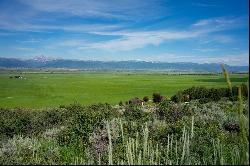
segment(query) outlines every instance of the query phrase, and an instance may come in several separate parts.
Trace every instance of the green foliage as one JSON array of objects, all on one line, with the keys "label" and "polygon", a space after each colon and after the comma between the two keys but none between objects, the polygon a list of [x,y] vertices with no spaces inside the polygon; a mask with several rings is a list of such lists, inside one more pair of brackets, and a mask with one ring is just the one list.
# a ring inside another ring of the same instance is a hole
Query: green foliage
[{"label": "green foliage", "polygon": [[158,109],[156,110],[156,114],[158,115],[160,119],[169,118],[172,112],[176,110],[173,110],[173,103],[170,102],[172,101],[165,101],[163,102],[158,105]]},{"label": "green foliage", "polygon": [[86,150],[85,149],[89,143],[89,138],[94,129],[99,127],[103,128],[103,122],[112,118],[119,116],[119,114],[116,110],[112,109],[110,105],[108,104],[95,104],[97,105],[93,105],[86,107],[79,105],[72,105],[69,107],[67,107],[67,109],[72,110],[74,110],[73,114],[68,124],[67,129],[61,131],[61,132],[58,138],[58,143],[62,145],[65,144],[73,144],[78,145],[78,148],[82,150]]},{"label": "green foliage", "polygon": [[[122,115],[117,111],[120,107],[115,108],[107,104],[100,104],[85,106],[76,103],[59,109],[53,109],[51,114],[47,114],[48,110],[32,111],[13,112],[12,115],[17,114],[19,115],[29,113],[30,122],[40,119],[33,120],[34,116],[43,117],[47,117],[47,123],[53,123],[45,125],[41,120],[38,129],[44,125],[48,129],[37,132],[40,134],[18,137],[9,137],[0,143],[0,163],[5,164],[107,164],[111,163],[116,164],[188,164],[192,163],[199,164],[248,164],[247,156],[248,150],[240,143],[241,136],[235,132],[231,132],[225,129],[225,125],[230,123],[233,124],[238,124],[237,106],[237,102],[233,102],[228,100],[215,102],[215,101],[202,104],[195,100],[191,101],[187,104],[183,103],[176,103],[166,100],[156,105],[153,110],[149,107],[127,105]],[[244,100],[242,106],[244,110],[247,106]],[[24,134],[22,130],[16,133]],[[106,124],[109,123],[109,132]],[[245,123],[243,118],[243,129]],[[225,110],[233,109],[229,112]],[[59,128],[54,129],[57,125]],[[179,114],[175,114],[176,110]]]},{"label": "green foliage", "polygon": [[131,121],[145,122],[149,120],[149,116],[150,114],[146,112],[143,111],[140,107],[131,105],[129,105],[125,107],[125,109],[124,114],[123,114],[126,119],[126,120]]},{"label": "green foliage", "polygon": [[201,98],[200,100],[199,98],[199,103],[204,104],[212,101],[212,99],[208,98]]},{"label": "green foliage", "polygon": [[11,110],[5,109],[0,109],[0,131],[1,137],[8,136],[6,137],[11,137],[15,135],[16,134],[26,133],[28,132],[27,130],[29,125],[31,121],[31,113],[28,111],[27,111],[20,109]]},{"label": "green foliage", "polygon": [[[192,87],[179,92],[171,97],[171,101],[176,102],[187,102],[191,100],[193,100],[200,99],[201,103],[205,103],[211,101],[217,101],[224,97],[228,97],[229,98],[233,101],[236,101],[237,99],[238,94],[238,90],[237,86],[233,86],[232,88],[232,92],[231,95],[229,89],[225,88],[215,88],[197,87]],[[243,83],[242,82],[241,90],[242,88],[243,97],[246,98],[248,93],[247,90],[247,85]]]},{"label": "green foliage", "polygon": [[51,128],[54,126],[58,125],[62,125],[62,124],[65,119],[64,115],[65,111],[64,109],[53,109],[38,111],[34,111],[17,108],[18,109],[10,109],[12,110],[4,109],[0,109],[0,135],[1,137],[8,136],[6,137],[11,137],[17,134],[30,135],[35,135],[41,132],[46,130],[47,128]]},{"label": "green foliage", "polygon": [[179,120],[184,116],[189,115],[189,117],[192,113],[188,105],[184,104],[177,104],[171,101],[165,100],[162,102],[157,106],[156,113],[159,118],[159,119],[163,119],[169,122],[174,122]]}]

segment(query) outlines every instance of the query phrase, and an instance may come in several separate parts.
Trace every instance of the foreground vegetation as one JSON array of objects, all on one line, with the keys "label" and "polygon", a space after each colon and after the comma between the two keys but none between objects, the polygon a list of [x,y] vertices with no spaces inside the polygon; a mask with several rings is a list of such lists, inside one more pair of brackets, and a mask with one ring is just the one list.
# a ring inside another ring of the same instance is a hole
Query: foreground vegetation
[{"label": "foreground vegetation", "polygon": [[145,165],[178,164],[204,164],[215,165],[222,164],[245,165],[249,164],[249,88],[248,83],[237,86],[232,86],[228,73],[224,70],[224,74],[227,81],[228,88],[214,88],[198,87],[194,86],[184,90],[179,90],[176,94],[169,98],[158,93],[153,93],[152,98],[144,95],[143,100],[138,98],[134,98],[126,102],[120,102],[119,105],[101,104],[97,104],[86,106],[76,103],[68,105],[60,105],[60,107],[43,109],[27,109],[18,108],[12,109],[4,108],[0,108],[0,164],[108,164]]},{"label": "foreground vegetation", "polygon": [[[131,98],[136,97],[143,98],[144,96],[148,96],[155,92],[159,92],[160,94],[169,98],[179,91],[195,86],[201,86],[211,88],[226,87],[225,81],[222,74],[204,75],[184,75],[160,73],[119,72],[63,72],[56,71],[44,72],[37,72],[33,73],[28,71],[22,72],[16,72],[0,72],[0,106],[7,108],[22,107],[27,108],[36,108],[57,107],[62,104],[70,104],[76,101],[81,104],[87,105],[101,102],[104,103],[117,104],[121,101],[125,102]],[[248,80],[248,74],[230,74],[232,85],[238,85]],[[22,76],[22,78],[16,78],[13,76]]]},{"label": "foreground vegetation", "polygon": [[10,110],[1,109],[0,129],[1,131],[0,164],[249,164],[248,160],[249,122],[247,117],[249,107],[247,101],[243,101],[242,107],[244,112],[239,117],[238,110],[238,101],[232,101],[224,99],[219,101],[202,104],[197,100],[193,100],[187,104],[183,103],[174,103],[170,101],[164,101],[155,106],[146,105],[142,106],[111,106],[107,104],[92,105],[87,107],[77,104],[49,110],[20,110],[16,109]]},{"label": "foreground vegetation", "polygon": [[151,164],[235,164],[249,164],[249,103],[248,98],[243,98],[241,88],[238,92],[238,99],[224,97],[217,101],[209,101],[205,102],[200,99],[191,100],[189,103],[176,102],[166,99],[154,104],[145,104],[141,106],[134,104],[120,105],[112,106],[108,104],[97,104],[88,106],[84,106],[77,103],[66,106],[42,110],[14,109],[0,109],[0,136],[1,140],[0,149],[0,164]]}]

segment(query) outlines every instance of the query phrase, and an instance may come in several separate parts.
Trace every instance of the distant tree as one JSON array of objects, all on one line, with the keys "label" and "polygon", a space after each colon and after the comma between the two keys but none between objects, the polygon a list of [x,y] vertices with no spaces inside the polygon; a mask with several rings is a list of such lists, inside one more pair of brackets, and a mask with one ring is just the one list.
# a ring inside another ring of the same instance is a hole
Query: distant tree
[{"label": "distant tree", "polygon": [[176,103],[179,102],[179,99],[177,95],[176,94],[174,95],[169,99],[172,101]]},{"label": "distant tree", "polygon": [[163,100],[163,96],[160,95],[160,93],[153,93],[153,101],[154,103],[158,103],[162,101]]},{"label": "distant tree", "polygon": [[149,100],[148,96],[144,96],[143,99],[144,102],[148,102]]},{"label": "distant tree", "polygon": [[123,102],[121,100],[119,103],[119,106],[123,106]]}]

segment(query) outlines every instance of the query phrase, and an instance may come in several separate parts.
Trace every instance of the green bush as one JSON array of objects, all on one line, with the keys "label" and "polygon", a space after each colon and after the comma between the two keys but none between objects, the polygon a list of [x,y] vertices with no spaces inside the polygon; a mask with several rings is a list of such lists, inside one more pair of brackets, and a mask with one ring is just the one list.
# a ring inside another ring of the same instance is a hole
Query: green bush
[{"label": "green bush", "polygon": [[[171,97],[171,101],[176,102],[186,102],[191,100],[202,99],[201,102],[203,102],[203,103],[209,100],[216,101],[220,100],[223,97],[231,97],[230,92],[228,88],[214,88],[196,87],[192,87],[185,90],[177,92],[177,94],[176,94]],[[233,87],[233,96],[236,96],[238,92],[238,91],[237,87]],[[247,89],[246,86],[245,89]]]},{"label": "green bush", "polygon": [[208,98],[201,98],[200,100],[199,98],[199,103],[202,104],[204,104],[212,101],[212,99]]},{"label": "green bush", "polygon": [[140,107],[131,105],[127,105],[129,106],[125,107],[124,116],[126,120],[131,121],[145,122],[149,120],[149,113],[144,112],[141,108],[140,110]]},{"label": "green bush", "polygon": [[87,146],[89,143],[89,139],[90,135],[96,127],[97,128],[103,128],[104,122],[105,121],[119,116],[119,114],[116,110],[112,109],[110,105],[106,103],[107,104],[96,104],[86,107],[79,105],[78,104],[67,107],[67,109],[72,110],[74,110],[72,115],[70,119],[66,130],[62,130],[57,140],[61,145],[66,144],[73,144],[78,145],[79,149],[84,150]]},{"label": "green bush", "polygon": [[11,137],[12,137],[17,134],[25,134],[29,131],[28,130],[31,123],[31,113],[22,109],[16,108],[18,109],[0,109],[0,131],[1,137],[6,137],[4,136]]},{"label": "green bush", "polygon": [[168,137],[171,137],[172,135],[176,138],[174,139],[179,139],[181,137],[183,128],[183,124],[181,122],[177,122],[175,123],[169,123],[168,125],[164,126],[159,126],[156,131],[154,131],[152,135],[152,139],[159,143],[160,143],[165,146],[168,144]]},{"label": "green bush", "polygon": [[171,101],[164,100],[164,101],[159,104],[156,110],[156,113],[160,119],[164,119],[171,122],[177,121],[179,119],[183,116],[183,112],[181,108],[178,104],[174,103]]}]

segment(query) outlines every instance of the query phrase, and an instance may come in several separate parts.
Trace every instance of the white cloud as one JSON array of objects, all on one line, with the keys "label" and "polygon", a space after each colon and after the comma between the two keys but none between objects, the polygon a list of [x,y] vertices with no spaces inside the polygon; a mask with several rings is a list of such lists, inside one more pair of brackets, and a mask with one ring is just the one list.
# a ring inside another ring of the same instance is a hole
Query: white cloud
[{"label": "white cloud", "polygon": [[[112,32],[94,31],[88,32],[99,35],[115,36],[119,38],[100,42],[84,44],[77,49],[97,49],[113,51],[127,51],[145,47],[145,46],[152,45],[156,46],[162,43],[167,41],[178,40],[183,40],[187,39],[198,38],[198,37],[207,42],[213,41],[223,43],[228,43],[233,41],[232,37],[225,35],[210,35],[214,32],[222,31],[231,28],[235,28],[234,24],[238,23],[240,21],[237,19],[228,19],[223,17],[217,18],[203,20],[199,21],[191,26],[185,30],[167,30],[145,31],[130,32],[126,31],[116,31]],[[208,51],[210,50],[205,50]]]},{"label": "white cloud", "polygon": [[104,35],[110,35],[121,36],[121,38],[102,42],[93,43],[87,44],[79,48],[82,49],[100,49],[114,51],[126,51],[144,47],[148,45],[154,45],[156,46],[160,44],[165,41],[170,40],[185,39],[194,37],[198,34],[194,32],[193,33],[189,32],[181,31],[144,31],[140,32],[123,32],[107,33],[109,32],[101,33],[96,33],[95,31],[95,34]]},{"label": "white cloud", "polygon": [[74,39],[66,40],[61,39],[61,40],[58,41],[57,44],[59,46],[75,47],[80,47],[89,43],[85,40]]},{"label": "white cloud", "polygon": [[217,51],[220,49],[214,48],[195,48],[197,49],[193,49],[193,50],[201,52],[210,52]]},{"label": "white cloud", "polygon": [[87,33],[90,31],[101,31],[112,30],[116,29],[120,27],[120,25],[114,25],[96,24],[85,24],[67,25],[46,25],[36,24],[24,23],[20,23],[9,21],[3,21],[5,22],[0,22],[0,29],[10,30],[19,31],[23,31],[42,32],[49,32],[57,30],[61,30],[71,32]]},{"label": "white cloud", "polygon": [[243,25],[247,25],[248,17],[244,16],[240,17],[217,17],[213,18],[205,19],[200,20],[193,24],[193,28],[198,28],[200,29],[205,28],[206,30],[215,31],[225,30],[232,29],[239,27],[242,27]]},{"label": "white cloud", "polygon": [[144,19],[149,17],[156,18],[160,16],[160,14],[166,13],[166,8],[160,4],[163,3],[159,0],[144,1],[138,0],[125,0],[121,1],[113,0],[97,0],[93,1],[87,0],[35,0],[29,1],[31,0],[20,0],[20,2],[30,6],[35,9],[40,11],[54,13],[62,13],[70,15],[75,15],[83,17],[98,17],[115,19],[131,20],[140,19]]},{"label": "white cloud", "polygon": [[[167,41],[178,40],[182,40],[195,38],[202,37],[204,40],[207,36],[211,42],[211,38],[211,37],[206,35],[213,33],[213,32],[222,31],[223,29],[222,27],[206,28],[205,27],[199,28],[195,28],[191,27],[184,31],[184,30],[179,31],[177,30],[166,30],[150,31],[128,32],[89,32],[94,34],[103,35],[116,36],[120,38],[107,41],[100,42],[94,43],[90,43],[81,47],[81,49],[100,49],[114,51],[126,51],[144,47],[148,45],[152,45],[156,46],[162,43]],[[224,35],[225,36],[219,35],[213,35],[212,40],[215,41],[223,43],[232,42],[232,38],[228,36]]]}]

